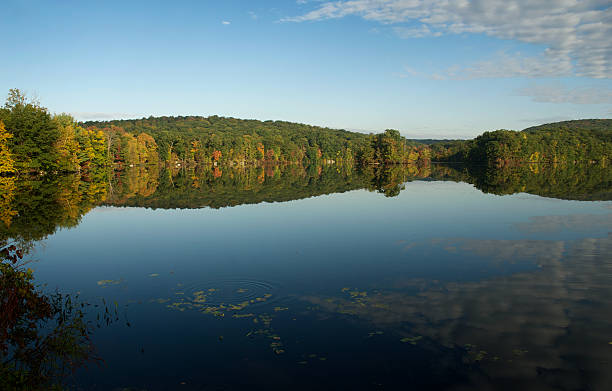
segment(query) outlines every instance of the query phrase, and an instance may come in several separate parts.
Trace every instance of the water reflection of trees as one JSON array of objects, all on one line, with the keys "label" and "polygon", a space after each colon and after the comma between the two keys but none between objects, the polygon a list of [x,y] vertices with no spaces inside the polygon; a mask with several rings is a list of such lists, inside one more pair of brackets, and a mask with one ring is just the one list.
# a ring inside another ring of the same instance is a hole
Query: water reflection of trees
[{"label": "water reflection of trees", "polygon": [[581,200],[612,200],[612,170],[604,165],[598,164],[568,164],[560,165],[526,164],[521,166],[505,167],[455,166],[452,174],[449,174],[448,179],[455,180],[460,180],[474,184],[477,188],[484,192],[502,195],[518,193],[529,193],[551,198]]},{"label": "water reflection of trees", "polygon": [[[612,327],[612,263],[608,255],[612,252],[612,236],[594,238],[572,241],[496,240],[452,240],[452,246],[468,256],[474,254],[496,262],[537,261],[538,270],[474,282],[460,282],[444,283],[424,280],[398,279],[392,284],[394,289],[383,288],[379,291],[367,292],[348,290],[335,297],[304,297],[323,311],[371,321],[376,327],[395,331],[416,343],[415,335],[436,342],[441,349],[456,348],[464,351],[465,359],[477,362],[481,371],[471,372],[474,389],[525,389],[532,390],[557,389],[608,389],[612,388],[612,374],[609,370],[610,338],[609,331]],[[448,246],[447,241],[440,241],[439,246]]]},{"label": "water reflection of trees", "polygon": [[97,361],[90,339],[92,327],[85,319],[84,304],[79,303],[72,297],[58,293],[52,294],[45,294],[35,285],[33,273],[23,261],[23,251],[14,245],[5,245],[0,250],[0,390],[62,390],[68,375],[92,361]]},{"label": "water reflection of trees", "polygon": [[470,182],[483,191],[498,194],[525,192],[558,198],[607,200],[612,197],[612,171],[598,166],[528,166],[490,170],[476,167],[433,165],[419,165],[367,166],[355,171],[352,167],[337,165],[303,167],[298,165],[270,165],[257,167],[201,167],[186,170],[175,167],[165,171],[153,166],[136,166],[121,172],[90,172],[86,176],[72,175],[56,177],[0,177],[0,240],[11,238],[27,249],[29,243],[42,239],[59,228],[76,226],[83,215],[96,206],[103,205],[162,208],[216,208],[264,202],[281,202],[359,189],[379,192],[388,197],[395,197],[413,180],[445,180]]}]

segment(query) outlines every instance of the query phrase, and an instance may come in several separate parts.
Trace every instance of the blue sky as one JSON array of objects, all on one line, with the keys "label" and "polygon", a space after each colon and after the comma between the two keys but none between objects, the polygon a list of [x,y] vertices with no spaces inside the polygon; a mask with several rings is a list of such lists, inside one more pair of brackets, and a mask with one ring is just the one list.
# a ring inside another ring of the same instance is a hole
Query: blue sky
[{"label": "blue sky", "polygon": [[36,97],[53,112],[70,112],[78,119],[135,118],[152,115],[216,115],[261,119],[278,119],[332,127],[375,132],[394,127],[408,137],[472,137],[484,131],[502,128],[521,129],[532,125],[566,119],[612,117],[612,8],[608,2],[596,0],[559,0],[554,2],[529,0],[444,0],[261,1],[60,1],[4,0],[0,17],[0,92],[17,87]]}]

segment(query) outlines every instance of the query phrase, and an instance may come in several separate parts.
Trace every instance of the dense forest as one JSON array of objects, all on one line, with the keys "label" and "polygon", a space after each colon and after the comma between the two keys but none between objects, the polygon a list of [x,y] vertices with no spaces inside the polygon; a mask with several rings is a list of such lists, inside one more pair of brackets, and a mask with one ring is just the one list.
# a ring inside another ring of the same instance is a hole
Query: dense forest
[{"label": "dense forest", "polygon": [[[412,163],[429,160],[429,149],[423,144],[410,142],[400,135],[399,131],[390,129],[380,134],[365,134],[281,121],[268,121],[246,120],[214,116],[208,117],[188,116],[190,117],[152,117],[135,120],[121,120],[101,122],[84,122],[83,126],[93,131],[100,131],[112,135],[131,135],[137,138],[142,137],[153,138],[151,143],[159,153],[159,160],[171,164],[189,165],[218,163],[245,164],[256,162],[275,163],[343,163],[348,165],[378,163]],[[121,166],[125,160],[121,155],[125,148],[114,136],[109,138],[112,162]]]},{"label": "dense forest", "polygon": [[[245,120],[212,116],[207,118],[194,116],[188,117],[151,117],[144,119],[101,122],[87,122],[82,125],[90,129],[98,129],[108,134],[119,135],[127,133],[136,137],[152,137],[159,152],[159,158],[163,161],[174,163],[189,164],[224,162],[239,163],[257,161],[280,162],[324,161],[354,161],[354,151],[361,149],[367,141],[367,136],[363,134],[279,121],[267,121]],[[121,143],[111,139],[111,149],[115,163],[122,163],[121,152],[126,149]]]},{"label": "dense forest", "polygon": [[103,167],[107,161],[106,135],[102,132],[84,128],[77,125],[73,118],[67,114],[52,115],[35,101],[28,101],[20,91],[14,89],[10,91],[4,107],[0,108],[0,174],[30,173],[77,172],[95,167]]},{"label": "dense forest", "polygon": [[520,131],[500,130],[484,133],[473,140],[407,140],[396,130],[390,129],[378,134],[367,134],[280,121],[246,120],[214,116],[208,117],[152,117],[140,119],[77,123],[69,114],[51,114],[37,102],[29,100],[17,89],[11,89],[4,107],[0,108],[0,175],[93,172],[102,169],[122,170],[134,166],[161,165],[169,166],[228,165],[255,165],[286,164],[312,165],[333,164],[351,167],[385,164],[409,164],[426,165],[431,161],[476,163],[497,166],[531,163],[555,163],[596,162],[605,167],[612,155],[612,120],[589,120],[569,121],[537,126]]},{"label": "dense forest", "polygon": [[429,149],[423,144],[408,141],[395,130],[388,130],[381,134],[367,134],[280,121],[263,121],[218,117],[151,117],[141,119],[78,123],[68,114],[52,114],[37,102],[29,100],[17,89],[12,89],[3,108],[0,109],[0,174],[29,173],[63,173],[89,171],[108,166],[118,170],[137,165],[164,165],[190,166],[202,164],[228,164],[233,165],[290,163],[309,164],[328,164],[413,163],[429,160]]},{"label": "dense forest", "polygon": [[531,127],[521,131],[500,130],[484,133],[473,140],[444,142],[433,144],[431,155],[434,160],[443,161],[454,161],[480,163],[497,166],[527,163],[559,163],[598,162],[606,166],[612,157],[612,120],[606,119],[591,119],[560,122]]}]

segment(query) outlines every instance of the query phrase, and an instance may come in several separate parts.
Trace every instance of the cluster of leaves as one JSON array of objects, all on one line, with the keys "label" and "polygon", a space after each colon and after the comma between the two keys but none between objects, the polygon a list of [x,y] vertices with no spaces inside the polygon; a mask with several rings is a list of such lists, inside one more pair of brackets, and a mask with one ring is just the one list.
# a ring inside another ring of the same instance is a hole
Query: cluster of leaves
[{"label": "cluster of leaves", "polygon": [[80,307],[73,305],[71,298],[57,293],[48,296],[38,290],[33,281],[33,272],[25,267],[23,260],[23,252],[14,245],[6,245],[0,249],[0,327],[0,390],[45,390],[62,389],[64,379],[71,373],[91,360],[96,360],[90,338],[90,329],[84,319],[84,314]]}]

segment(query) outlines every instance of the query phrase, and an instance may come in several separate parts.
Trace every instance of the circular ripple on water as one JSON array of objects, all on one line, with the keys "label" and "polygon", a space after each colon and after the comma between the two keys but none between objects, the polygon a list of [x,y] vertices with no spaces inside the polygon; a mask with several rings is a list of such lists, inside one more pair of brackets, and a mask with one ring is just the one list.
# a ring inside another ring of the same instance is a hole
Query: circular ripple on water
[{"label": "circular ripple on water", "polygon": [[228,279],[224,280],[218,280],[199,283],[187,284],[181,288],[186,299],[191,301],[197,298],[205,297],[203,304],[210,306],[229,305],[238,305],[247,302],[251,305],[273,302],[276,298],[277,285],[266,281],[246,279]]}]

